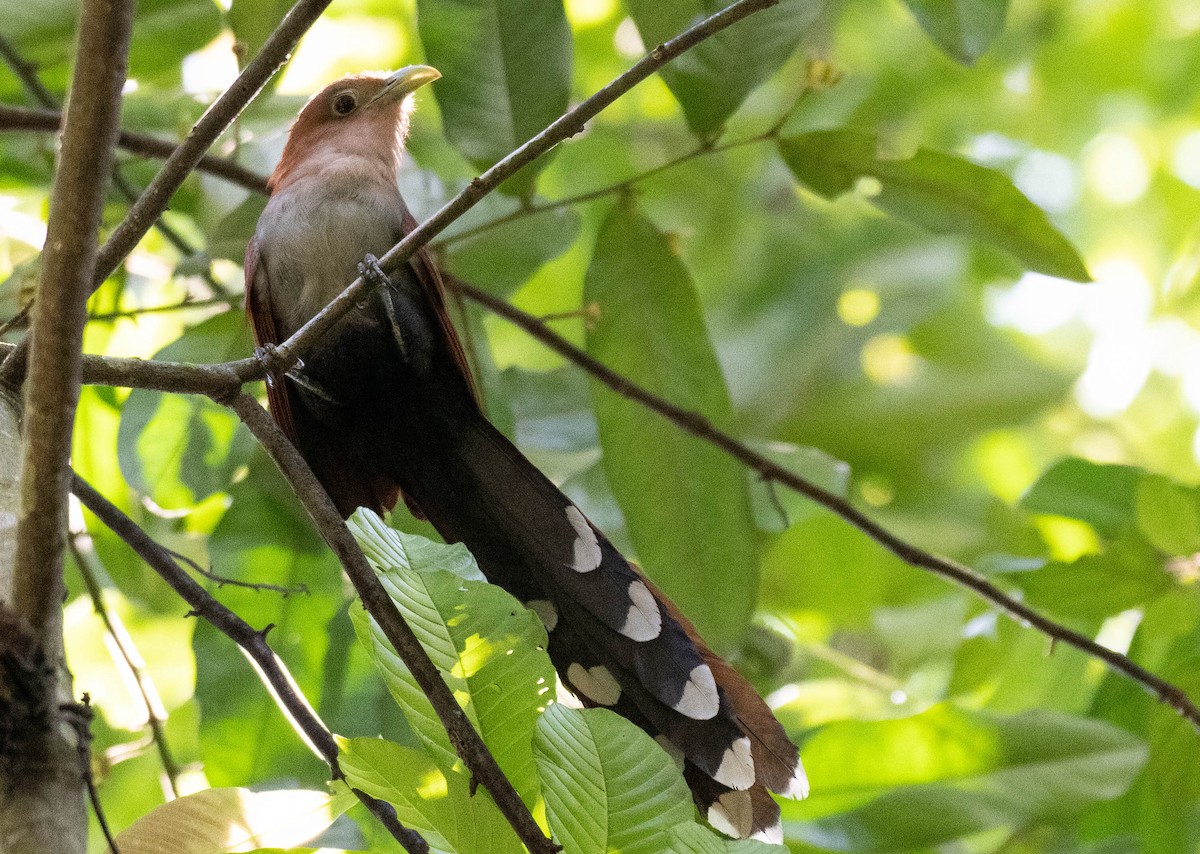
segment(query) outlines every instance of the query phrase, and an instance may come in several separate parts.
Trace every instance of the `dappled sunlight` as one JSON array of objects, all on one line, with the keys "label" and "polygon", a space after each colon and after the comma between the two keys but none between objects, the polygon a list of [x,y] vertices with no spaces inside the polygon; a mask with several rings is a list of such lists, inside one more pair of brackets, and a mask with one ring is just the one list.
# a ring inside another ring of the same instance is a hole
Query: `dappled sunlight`
[{"label": "dappled sunlight", "polygon": [[1084,151],[1084,172],[1088,187],[1107,203],[1116,206],[1129,205],[1141,199],[1148,189],[1151,177],[1151,164],[1145,150],[1133,136],[1115,131],[1106,131],[1091,141]]}]

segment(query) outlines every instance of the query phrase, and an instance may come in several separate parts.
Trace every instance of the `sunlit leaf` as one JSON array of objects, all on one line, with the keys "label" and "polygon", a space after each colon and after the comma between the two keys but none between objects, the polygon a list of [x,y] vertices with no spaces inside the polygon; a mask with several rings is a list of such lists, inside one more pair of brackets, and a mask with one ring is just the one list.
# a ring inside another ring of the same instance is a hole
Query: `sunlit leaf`
[{"label": "sunlit leaf", "polygon": [[[118,451],[122,472],[131,485],[151,497],[158,506],[173,510],[189,507],[211,494],[227,488],[236,469],[244,463],[252,441],[231,411],[197,395],[173,395],[136,388],[124,403],[118,440]],[[242,357],[246,352],[245,323],[239,312],[231,311],[216,316],[189,330],[184,336],[155,354],[160,360],[205,363]]]},{"label": "sunlit leaf", "polygon": [[356,800],[350,793],[332,796],[326,793],[298,789],[254,792],[246,789],[210,789],[171,801],[140,819],[115,838],[122,854],[213,854],[249,851],[267,846],[290,847],[308,841],[323,831]]},{"label": "sunlit leaf", "polygon": [[780,141],[781,154],[799,181],[830,200],[858,188],[868,200],[889,213],[937,233],[955,233],[970,236],[1008,252],[1029,269],[1072,280],[1090,281],[1089,275],[1074,247],[1049,221],[1044,213],[1015,187],[1005,175],[954,156],[922,148],[910,157],[898,158],[882,155],[876,136],[849,130],[832,130],[786,137]]},{"label": "sunlit leaf", "polygon": [[339,739],[339,760],[351,786],[393,804],[400,822],[422,834],[434,852],[441,854],[516,854],[525,850],[485,789],[481,788],[472,796],[470,782],[463,773],[446,769],[436,764],[424,753],[383,740],[369,738]]},{"label": "sunlit leaf", "polygon": [[[545,650],[546,633],[538,618],[501,589],[481,581],[466,580],[446,569],[462,569],[464,548],[440,546],[386,527],[373,514],[361,509],[351,520],[352,530],[363,544],[383,584],[518,792],[532,805],[537,789],[530,740],[537,715],[553,695],[554,672]],[[350,611],[360,641],[370,654],[410,723],[442,768],[454,768],[457,758],[433,708],[376,623],[356,603]]]},{"label": "sunlit leaf", "polygon": [[1021,499],[1023,506],[1030,511],[1069,517],[1086,522],[1105,535],[1114,536],[1134,524],[1136,517],[1136,505],[1141,474],[1131,466],[1098,464],[1079,458],[1068,458],[1060,461],[1046,471]]},{"label": "sunlit leaf", "polygon": [[564,846],[564,854],[604,854],[613,850],[627,854],[657,854],[664,849],[668,831],[678,823],[691,820],[693,810],[688,790],[674,761],[642,730],[606,709],[574,710],[555,704],[539,719],[534,740],[534,751],[546,801],[547,815],[554,839]]},{"label": "sunlit leaf", "polygon": [[998,718],[942,705],[910,718],[891,721],[837,723],[826,726],[804,744],[802,754],[814,786],[810,800],[784,804],[785,823],[805,840],[837,851],[896,852],[943,843],[995,827],[1018,825],[1034,819],[1071,816],[1095,802],[1113,799],[1126,790],[1147,758],[1144,744],[1120,729],[1099,722],[1057,714],[1033,712],[1008,718]]}]

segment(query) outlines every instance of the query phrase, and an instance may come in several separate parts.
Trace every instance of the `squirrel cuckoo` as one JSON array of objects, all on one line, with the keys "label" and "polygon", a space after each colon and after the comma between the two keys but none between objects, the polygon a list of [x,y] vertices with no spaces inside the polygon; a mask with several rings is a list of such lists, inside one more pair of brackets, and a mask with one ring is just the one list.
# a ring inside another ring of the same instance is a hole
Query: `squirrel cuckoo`
[{"label": "squirrel cuckoo", "polygon": [[[442,282],[429,254],[423,249],[344,317],[288,377],[267,383],[272,416],[300,449],[344,516],[361,506],[385,513],[401,496],[449,542],[464,542],[486,576],[536,612],[548,631],[548,651],[563,682],[586,706],[610,708],[642,727],[680,762],[697,804],[713,826],[730,835],[782,842],[780,810],[768,792],[802,798],[809,788],[796,749],[755,689],[705,645],[691,624],[482,414],[457,335],[445,309]],[[441,74],[418,64],[389,75],[362,74],[346,77],[313,96],[293,124],[280,161],[269,180],[270,197],[246,254],[247,309],[260,348],[284,341],[344,288],[368,253],[382,254],[416,226],[396,186],[414,90]]]}]

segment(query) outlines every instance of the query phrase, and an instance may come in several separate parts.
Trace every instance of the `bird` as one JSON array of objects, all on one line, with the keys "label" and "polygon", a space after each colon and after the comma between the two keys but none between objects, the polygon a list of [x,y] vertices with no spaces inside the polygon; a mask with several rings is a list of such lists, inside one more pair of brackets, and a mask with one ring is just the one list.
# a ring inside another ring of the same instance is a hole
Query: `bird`
[{"label": "bird", "polygon": [[442,76],[429,65],[410,65],[392,73],[361,73],[344,77],[315,94],[299,112],[268,184],[269,196],[245,255],[246,309],[260,351],[280,344],[329,303],[360,272],[387,278],[362,299],[284,377],[268,377],[268,402],[273,418],[298,448],[344,517],[363,507],[386,513],[401,499],[446,540],[466,544],[487,579],[505,589],[539,617],[547,632],[547,650],[562,682],[585,706],[612,709],[649,733],[680,765],[697,807],[713,827],[732,837],[782,842],[781,809],[770,793],[794,799],[808,795],[808,784],[796,747],[753,686],[709,648],[685,616],[599,529],[486,418],[461,344],[446,308],[442,276],[424,248],[386,277],[373,262],[416,226],[396,183],[417,89]]}]

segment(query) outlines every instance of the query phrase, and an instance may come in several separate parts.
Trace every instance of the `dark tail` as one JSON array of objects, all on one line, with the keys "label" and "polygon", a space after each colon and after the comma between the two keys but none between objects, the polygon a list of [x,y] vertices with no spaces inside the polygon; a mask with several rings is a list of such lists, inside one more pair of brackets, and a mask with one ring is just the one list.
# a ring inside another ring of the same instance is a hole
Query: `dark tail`
[{"label": "dark tail", "polygon": [[563,681],[586,706],[610,708],[643,728],[680,762],[698,806],[714,827],[732,836],[782,841],[779,808],[767,790],[789,797],[806,796],[808,785],[795,747],[754,688],[709,649],[677,608],[597,531],[580,511],[496,429],[478,414],[400,444],[402,456],[387,466],[410,502],[418,506],[448,542],[461,541],[472,551],[485,575],[537,613],[548,630],[550,656]]}]

